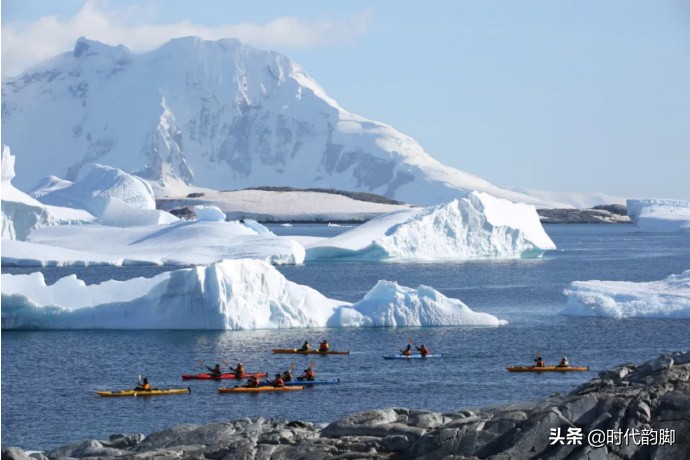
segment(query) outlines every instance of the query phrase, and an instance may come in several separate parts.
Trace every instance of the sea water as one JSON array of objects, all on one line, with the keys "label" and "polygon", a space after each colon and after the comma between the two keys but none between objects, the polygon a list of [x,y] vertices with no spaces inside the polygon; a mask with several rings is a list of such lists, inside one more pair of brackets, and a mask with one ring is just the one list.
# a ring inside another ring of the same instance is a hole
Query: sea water
[{"label": "sea water", "polygon": [[[669,351],[690,349],[690,321],[567,317],[558,314],[567,301],[562,292],[570,281],[596,279],[638,281],[658,280],[690,268],[690,235],[638,233],[632,225],[552,225],[544,227],[559,248],[538,260],[492,261],[434,264],[327,263],[277,267],[292,281],[312,286],[329,297],[356,302],[381,278],[409,286],[429,285],[468,304],[474,310],[487,312],[510,322],[504,327],[329,329],[218,332],[180,331],[2,331],[2,446],[16,445],[26,449],[46,449],[79,439],[103,438],[112,433],[147,433],[184,423],[199,423],[256,416],[326,422],[353,411],[399,406],[442,412],[540,398],[558,392],[568,392],[606,368],[626,362],[639,362]],[[183,381],[180,374],[204,371],[198,360],[210,366],[222,361],[243,362],[248,371],[280,372],[294,364],[297,374],[313,363],[318,378],[341,379],[342,383],[283,394],[218,394],[217,387],[235,385],[234,381]],[[153,267],[42,268],[48,283],[73,272],[89,283],[140,276],[152,276],[167,268]],[[146,375],[155,387],[191,387],[191,395],[144,398],[99,398],[93,390],[133,388],[139,374]],[[552,365],[566,354],[573,365],[590,365],[591,371],[582,373],[512,374],[504,370],[507,365],[530,364],[538,351]],[[326,337],[334,349],[351,351],[345,356],[273,355],[271,348],[299,346],[305,339],[315,344]],[[380,355],[394,353],[411,341],[445,355],[441,360],[385,361]],[[330,235],[348,228],[297,225],[271,228],[277,233]],[[29,268],[3,268],[3,272],[24,273],[36,270]]]}]

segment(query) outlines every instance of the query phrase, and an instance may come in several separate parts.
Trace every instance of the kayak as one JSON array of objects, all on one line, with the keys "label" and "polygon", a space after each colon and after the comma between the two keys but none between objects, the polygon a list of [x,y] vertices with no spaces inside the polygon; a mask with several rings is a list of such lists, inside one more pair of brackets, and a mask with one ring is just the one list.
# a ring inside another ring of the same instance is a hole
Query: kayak
[{"label": "kayak", "polygon": [[123,396],[142,397],[164,395],[187,394],[191,393],[191,388],[179,388],[177,389],[163,389],[141,390],[132,390],[110,391],[96,391],[97,394],[103,397],[125,397]]},{"label": "kayak", "polygon": [[273,354],[303,354],[308,355],[312,354],[317,355],[346,355],[350,353],[349,351],[328,351],[322,352],[317,350],[313,350],[303,351],[298,349],[292,348],[294,349],[272,349]]},{"label": "kayak", "polygon": [[304,380],[300,380],[285,382],[285,386],[302,386],[325,385],[340,384],[340,379],[336,380],[316,380],[312,381]]},{"label": "kayak", "polygon": [[228,388],[224,387],[218,388],[218,393],[249,393],[272,392],[280,392],[304,390],[304,386],[300,385],[301,386],[272,387],[274,386],[263,386],[251,388],[243,387]]},{"label": "kayak", "polygon": [[222,373],[219,377],[215,377],[210,373],[201,373],[199,374],[186,374],[182,375],[182,379],[187,380],[193,379],[208,380],[233,379],[246,379],[256,375],[259,378],[263,378],[267,377],[267,373],[245,373],[239,376],[235,373]]},{"label": "kayak", "polygon": [[565,372],[584,371],[588,371],[590,367],[586,367],[562,366],[546,366],[542,367],[530,366],[510,366],[506,368],[509,372]]},{"label": "kayak", "polygon": [[408,355],[396,354],[398,355],[383,355],[383,359],[388,359],[386,360],[395,359],[420,359],[437,358],[441,358],[444,356],[441,354],[431,354],[424,356],[420,354],[416,354]]}]

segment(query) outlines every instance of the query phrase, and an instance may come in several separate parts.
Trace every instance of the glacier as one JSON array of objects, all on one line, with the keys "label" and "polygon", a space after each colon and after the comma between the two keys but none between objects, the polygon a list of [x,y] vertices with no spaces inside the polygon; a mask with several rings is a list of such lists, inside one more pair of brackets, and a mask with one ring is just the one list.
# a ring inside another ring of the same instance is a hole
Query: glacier
[{"label": "glacier", "polygon": [[603,281],[597,280],[572,282],[564,292],[568,299],[566,307],[560,313],[564,315],[577,316],[593,316],[610,317],[619,319],[632,318],[690,319],[690,269],[678,274],[673,274],[662,280],[646,282]]},{"label": "glacier", "polygon": [[15,177],[15,158],[8,146],[3,145],[1,162],[2,168],[1,202],[2,218],[2,240],[24,240],[32,230],[42,227],[65,224],[78,224],[91,222],[95,217],[86,211],[57,206],[47,206],[14,187],[12,181]]},{"label": "glacier", "polygon": [[690,201],[665,199],[629,199],[627,202],[627,211],[630,218],[636,225],[640,231],[649,232],[690,232]]},{"label": "glacier", "polygon": [[534,206],[501,199],[482,192],[472,192],[466,198],[454,200],[449,203],[426,208],[405,210],[382,216],[332,238],[316,241],[306,245],[306,261],[345,259],[402,261],[447,260],[463,260],[485,258],[520,258],[539,257],[544,251],[555,249],[555,245],[543,229]]},{"label": "glacier", "polygon": [[324,89],[298,65],[281,54],[252,48],[233,39],[206,41],[196,37],[175,38],[154,51],[136,55],[123,46],[111,46],[81,37],[73,49],[3,82],[2,140],[13,148],[24,173],[17,184],[24,191],[46,176],[53,175],[75,181],[93,162],[111,166],[151,181],[158,191],[185,185],[221,190],[267,185],[281,185],[304,188],[323,187],[371,192],[413,204],[432,205],[463,197],[471,190],[481,190],[503,198],[550,207],[568,207],[518,192],[502,189],[476,176],[442,164],[433,158],[412,138],[383,123],[348,112],[325,93]]},{"label": "glacier", "polygon": [[488,314],[474,312],[457,299],[449,299],[431,288],[421,286],[416,290],[381,280],[362,300],[354,305],[326,297],[312,288],[291,282],[272,266],[263,261],[248,259],[236,259],[163,273],[152,278],[139,278],[88,285],[74,275],[63,277],[49,287],[40,272],[24,275],[2,274],[2,329],[215,329],[224,330],[311,327],[420,326],[474,325],[495,326],[506,323]]}]

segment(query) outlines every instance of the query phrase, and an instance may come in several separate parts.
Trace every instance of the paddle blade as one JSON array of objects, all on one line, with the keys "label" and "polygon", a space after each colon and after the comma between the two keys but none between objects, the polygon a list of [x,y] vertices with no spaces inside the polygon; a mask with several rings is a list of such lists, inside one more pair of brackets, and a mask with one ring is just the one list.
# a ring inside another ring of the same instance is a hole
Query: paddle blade
[{"label": "paddle blade", "polygon": [[414,342],[413,338],[409,338],[408,341],[409,344],[413,344]]},{"label": "paddle blade", "polygon": [[309,366],[310,369],[312,369],[316,366],[316,362],[314,361],[312,361]]},{"label": "paddle blade", "polygon": [[226,359],[222,358],[221,357],[221,361],[224,365],[228,366],[230,365],[229,363]]},{"label": "paddle blade", "polygon": [[290,364],[289,369],[291,371],[295,369],[296,365],[294,362]]}]

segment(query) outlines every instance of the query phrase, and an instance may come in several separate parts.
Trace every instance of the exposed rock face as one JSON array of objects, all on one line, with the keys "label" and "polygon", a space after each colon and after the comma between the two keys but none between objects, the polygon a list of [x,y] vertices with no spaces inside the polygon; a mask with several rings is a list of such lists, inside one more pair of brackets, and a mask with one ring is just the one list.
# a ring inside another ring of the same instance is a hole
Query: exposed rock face
[{"label": "exposed rock face", "polygon": [[[426,459],[470,458],[515,459],[542,458],[635,459],[686,460],[690,452],[690,351],[663,355],[640,366],[626,364],[607,371],[564,396],[556,395],[539,402],[520,403],[471,411],[464,410],[444,413],[396,408],[370,411],[349,415],[325,426],[296,421],[291,422],[268,420],[261,418],[212,423],[207,425],[183,425],[149,435],[112,435],[108,441],[89,440],[66,445],[45,453],[48,458],[83,457],[150,459],[156,457],[214,459],[303,459],[357,458]],[[588,434],[596,430],[620,434],[619,442],[604,442],[602,448],[588,444]],[[581,429],[581,444],[567,444],[568,428]],[[26,458],[20,449],[3,447],[2,458]],[[559,431],[565,443],[555,442],[554,431]],[[668,436],[672,431],[674,435],[674,444]]]},{"label": "exposed rock face", "polygon": [[626,206],[613,204],[611,205],[600,205],[590,209],[538,209],[537,211],[540,217],[541,223],[631,223],[630,219],[627,215]]}]

